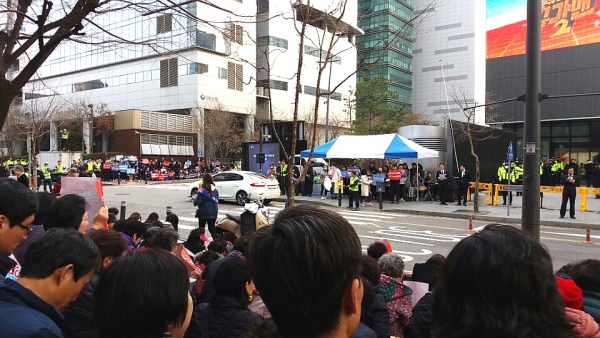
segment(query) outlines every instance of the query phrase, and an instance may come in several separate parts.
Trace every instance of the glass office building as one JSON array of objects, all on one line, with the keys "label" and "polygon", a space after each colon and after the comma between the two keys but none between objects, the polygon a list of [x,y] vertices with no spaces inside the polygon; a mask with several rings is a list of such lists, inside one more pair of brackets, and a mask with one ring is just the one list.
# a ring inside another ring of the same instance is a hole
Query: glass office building
[{"label": "glass office building", "polygon": [[[411,104],[412,96],[412,42],[412,34],[413,0],[358,0],[358,24],[365,34],[357,37],[358,57],[358,66],[360,70],[357,81],[362,81],[362,74],[373,76],[382,75],[390,81],[389,89],[398,94],[398,99],[392,102],[398,104],[404,103]],[[374,66],[366,68],[369,64]]]}]

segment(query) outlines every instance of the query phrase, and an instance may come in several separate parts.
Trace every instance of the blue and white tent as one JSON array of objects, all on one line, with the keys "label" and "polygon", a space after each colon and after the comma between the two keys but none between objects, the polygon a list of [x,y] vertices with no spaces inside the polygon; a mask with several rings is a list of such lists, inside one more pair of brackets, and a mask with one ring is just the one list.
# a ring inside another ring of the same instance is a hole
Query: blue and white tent
[{"label": "blue and white tent", "polygon": [[[313,157],[318,158],[339,158],[392,159],[415,159],[434,158],[439,156],[439,152],[423,147],[408,139],[397,134],[383,134],[381,135],[343,135],[333,140],[315,148]],[[310,149],[301,152],[301,157],[308,157],[310,154]]]}]

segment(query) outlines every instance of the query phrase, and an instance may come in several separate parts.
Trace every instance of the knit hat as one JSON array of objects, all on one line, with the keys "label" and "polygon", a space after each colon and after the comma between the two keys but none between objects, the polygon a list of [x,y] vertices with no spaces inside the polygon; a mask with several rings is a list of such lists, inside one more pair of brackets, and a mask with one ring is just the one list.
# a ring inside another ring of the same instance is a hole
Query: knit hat
[{"label": "knit hat", "polygon": [[237,257],[226,257],[220,266],[216,272],[213,280],[215,291],[218,294],[235,296],[239,295],[241,291],[245,289],[246,284],[250,278],[250,270],[246,261]]},{"label": "knit hat", "polygon": [[564,299],[566,307],[569,307],[574,309],[581,310],[583,306],[583,298],[582,291],[575,283],[572,279],[557,277],[557,286],[558,290]]}]

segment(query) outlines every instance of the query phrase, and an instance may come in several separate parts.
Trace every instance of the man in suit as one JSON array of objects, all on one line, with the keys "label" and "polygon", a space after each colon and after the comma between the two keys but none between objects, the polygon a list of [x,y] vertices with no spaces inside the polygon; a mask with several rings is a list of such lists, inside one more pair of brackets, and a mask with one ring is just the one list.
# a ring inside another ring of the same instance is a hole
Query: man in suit
[{"label": "man in suit", "polygon": [[29,188],[29,181],[28,177],[24,174],[24,170],[23,166],[19,165],[15,165],[13,169],[14,173],[17,178],[17,181],[22,184],[26,187]]},{"label": "man in suit", "polygon": [[438,188],[439,194],[440,204],[443,205],[447,205],[446,200],[446,195],[448,187],[448,177],[449,173],[445,169],[445,165],[442,163],[439,164],[439,169],[441,169],[436,172],[436,178],[438,182],[439,186],[439,190]]},{"label": "man in suit", "polygon": [[568,200],[569,202],[570,219],[575,219],[575,207],[576,191],[576,187],[579,186],[579,178],[574,174],[574,170],[571,166],[568,170],[567,174],[563,175],[561,179],[561,182],[563,185],[562,201],[560,211],[560,219],[564,218],[566,211],[566,206]]},{"label": "man in suit", "polygon": [[461,197],[463,201],[462,205],[466,206],[467,199],[467,195],[469,184],[471,180],[470,172],[466,168],[464,164],[461,164],[459,168],[459,172],[457,190],[457,205],[460,206],[461,204]]}]

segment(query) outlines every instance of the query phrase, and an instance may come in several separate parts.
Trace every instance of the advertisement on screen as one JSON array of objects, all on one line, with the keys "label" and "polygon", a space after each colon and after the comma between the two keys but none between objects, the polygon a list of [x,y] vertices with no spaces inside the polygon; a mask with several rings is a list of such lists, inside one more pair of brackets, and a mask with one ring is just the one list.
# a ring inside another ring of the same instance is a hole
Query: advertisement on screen
[{"label": "advertisement on screen", "polygon": [[[542,51],[586,45],[600,42],[600,0],[539,0],[542,2],[541,41]],[[524,54],[526,50],[526,22],[527,0],[486,0],[487,59],[491,59]]]},{"label": "advertisement on screen", "polygon": [[[262,152],[265,153],[265,162],[263,165],[263,174],[266,174],[268,170],[270,164],[277,166],[280,155],[280,148],[278,143],[263,143],[262,148]],[[260,146],[258,143],[254,144],[254,143],[249,145],[249,152],[250,160],[248,164],[249,170],[255,172],[260,173],[260,165],[257,161],[257,155],[260,151]]]}]

